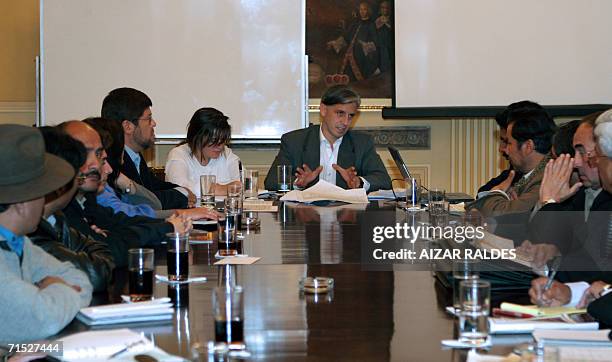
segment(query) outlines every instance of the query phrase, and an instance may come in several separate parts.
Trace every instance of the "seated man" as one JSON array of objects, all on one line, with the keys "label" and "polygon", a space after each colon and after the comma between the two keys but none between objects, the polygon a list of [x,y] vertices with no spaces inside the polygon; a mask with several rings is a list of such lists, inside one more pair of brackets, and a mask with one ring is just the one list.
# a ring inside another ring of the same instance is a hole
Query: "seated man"
[{"label": "seated man", "polygon": [[4,167],[0,177],[0,249],[0,309],[2,325],[0,329],[0,344],[21,343],[48,337],[57,333],[71,321],[80,309],[90,304],[92,288],[86,275],[77,269],[70,263],[62,263],[33,244],[25,235],[34,231],[40,220],[44,204],[44,195],[68,183],[74,176],[74,171],[68,163],[55,156],[45,153],[43,139],[39,131],[34,128],[9,124],[0,126],[0,163]]},{"label": "seated man", "polygon": [[[62,211],[73,198],[77,190],[76,178],[73,178],[64,186],[46,195],[43,216],[36,231],[28,235],[34,244],[41,247],[50,254],[62,261],[68,261],[87,274],[95,292],[101,292],[106,291],[110,282],[114,265],[112,255],[108,247],[104,242],[98,241],[81,233],[75,229],[68,226],[65,216]],[[84,162],[86,155],[85,147],[79,142],[53,127],[43,127],[40,129],[44,138],[47,152],[60,157],[71,164],[76,173]]]},{"label": "seated man", "polygon": [[151,110],[152,102],[150,98],[141,91],[131,88],[119,88],[110,92],[103,101],[101,116],[106,119],[120,123],[123,127],[125,139],[125,148],[124,161],[121,172],[135,182],[142,185],[154,193],[160,200],[164,209],[179,209],[195,205],[195,195],[190,191],[175,184],[158,179],[148,168],[141,152],[155,144],[155,130],[156,122],[153,118]]},{"label": "seated man", "polygon": [[[499,143],[498,150],[502,157],[508,160],[508,156],[504,152],[508,142],[507,130],[508,124],[508,116],[509,112],[518,109],[522,108],[543,109],[539,104],[525,100],[513,103],[507,106],[502,112],[498,113],[495,117],[496,122],[499,127]],[[497,176],[491,179],[484,185],[478,189],[478,193],[490,190],[508,178],[509,174],[512,169],[511,164],[510,167],[502,172]],[[514,178],[512,181],[512,185],[518,181],[523,175],[519,172],[515,172]]]},{"label": "seated man", "polygon": [[[550,157],[551,140],[556,128],[552,119],[544,109],[518,109],[508,113],[508,143],[504,150],[509,159],[513,169],[509,174],[508,178],[487,192],[480,193],[477,200],[466,206],[470,209],[477,209],[485,217],[493,217],[506,214],[523,213],[531,210],[538,200],[540,183],[542,179],[544,169]],[[516,171],[523,173],[522,179],[511,186]]]},{"label": "seated man", "polygon": [[[529,292],[532,302],[545,305],[563,305],[568,304],[583,307],[593,300],[611,292],[609,281],[594,281],[591,285],[583,281],[565,284],[555,281],[549,290],[544,291],[543,287],[546,283],[546,278],[538,278],[532,282],[532,287]],[[592,234],[596,233],[595,237],[587,239],[583,247],[592,258],[591,268],[597,268],[607,275],[612,274],[610,267],[612,263],[612,234],[608,231],[612,230],[612,218],[610,212],[610,202],[607,206],[598,211],[591,210],[588,217],[589,221],[593,218],[597,219],[596,225],[589,225],[588,232]],[[585,162],[597,167],[601,185],[604,190],[599,194],[609,193],[612,189],[612,109],[597,117],[595,132],[596,140],[595,148],[585,153]],[[612,304],[612,297],[608,296],[589,305],[589,313],[608,324],[612,323],[612,315],[609,311]],[[586,269],[582,272],[588,276],[591,271]],[[588,182],[588,180],[581,175],[581,179]],[[561,185],[561,189],[567,188]]]},{"label": "seated man", "polygon": [[184,232],[191,229],[191,219],[182,217],[172,216],[165,221],[158,219],[141,216],[130,217],[123,213],[115,213],[112,209],[98,205],[96,201],[96,194],[102,191],[108,175],[112,170],[105,161],[106,156],[99,134],[86,123],[78,121],[63,122],[58,127],[70,136],[83,143],[87,151],[87,159],[79,171],[79,188],[76,195],[64,211],[70,225],[84,234],[106,243],[112,251],[114,261],[117,267],[127,266],[127,249],[159,244],[164,240],[166,233],[175,232]]},{"label": "seated man", "polygon": [[373,140],[368,136],[350,130],[350,125],[360,103],[360,96],[346,86],[333,86],[328,89],[322,97],[320,105],[321,125],[313,125],[307,128],[290,132],[282,136],[280,149],[266,177],[265,186],[267,190],[278,190],[277,171],[277,165],[291,165],[295,173],[294,185],[298,188],[306,188],[311,186],[321,179],[346,189],[363,188],[368,192],[391,188],[391,180],[374,146]]},{"label": "seated man", "polygon": [[[523,246],[536,257],[535,264],[542,265],[556,255],[560,254],[564,256],[563,270],[557,275],[559,280],[564,281],[583,280],[592,281],[604,277],[593,270],[594,274],[588,277],[581,271],[574,277],[575,270],[581,270],[592,265],[592,259],[584,245],[590,235],[594,235],[600,223],[598,213],[608,211],[612,204],[612,198],[608,192],[602,189],[598,169],[589,159],[595,148],[594,131],[595,120],[599,113],[587,116],[581,121],[574,134],[572,141],[574,160],[570,159],[568,155],[562,155],[546,167],[540,192],[540,196],[528,228],[528,240]],[[577,170],[580,182],[570,182],[573,168]]]}]

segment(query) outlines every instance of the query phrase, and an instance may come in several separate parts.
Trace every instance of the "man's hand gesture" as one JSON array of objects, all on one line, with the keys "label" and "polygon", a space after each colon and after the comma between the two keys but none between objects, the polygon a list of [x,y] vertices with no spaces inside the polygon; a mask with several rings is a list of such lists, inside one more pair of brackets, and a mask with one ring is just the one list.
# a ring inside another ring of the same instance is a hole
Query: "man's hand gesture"
[{"label": "man's hand gesture", "polygon": [[317,178],[323,169],[323,166],[318,166],[315,170],[311,170],[307,164],[303,164],[302,167],[298,167],[295,174],[295,178],[294,185],[300,188],[304,188]]},{"label": "man's hand gesture", "polygon": [[348,188],[351,189],[360,188],[362,185],[362,181],[360,177],[358,177],[356,169],[352,166],[346,169],[343,168],[336,164],[333,164],[332,167],[340,174],[347,184]]}]

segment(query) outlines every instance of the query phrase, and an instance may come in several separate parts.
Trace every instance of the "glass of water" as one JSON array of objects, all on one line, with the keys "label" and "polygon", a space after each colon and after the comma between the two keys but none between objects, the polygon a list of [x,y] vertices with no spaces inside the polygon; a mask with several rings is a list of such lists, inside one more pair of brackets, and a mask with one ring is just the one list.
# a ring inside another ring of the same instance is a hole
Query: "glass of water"
[{"label": "glass of water", "polygon": [[490,308],[490,283],[479,279],[465,280],[460,283],[460,298],[462,310],[459,315],[459,340],[462,342],[477,345],[484,343],[488,336],[489,331],[488,324],[488,319]]},{"label": "glass of water", "polygon": [[200,205],[203,207],[215,207],[215,191],[216,175],[201,175],[200,180],[201,200]]},{"label": "glass of water", "polygon": [[291,190],[292,186],[292,165],[277,165],[277,171],[278,191],[283,192],[287,192]]},{"label": "glass of water", "polygon": [[258,181],[259,179],[258,170],[245,170],[244,175],[244,197],[248,199],[257,199],[258,195]]},{"label": "glass of water", "polygon": [[460,297],[460,283],[464,281],[475,280],[479,279],[479,259],[473,260],[454,260],[452,264],[453,288],[453,307],[455,308],[455,312],[458,313],[462,309]]},{"label": "glass of water", "polygon": [[448,225],[449,217],[449,205],[446,199],[445,194],[445,190],[441,189],[429,189],[429,199],[428,208],[429,212],[430,222],[432,226],[439,226],[444,227]]}]

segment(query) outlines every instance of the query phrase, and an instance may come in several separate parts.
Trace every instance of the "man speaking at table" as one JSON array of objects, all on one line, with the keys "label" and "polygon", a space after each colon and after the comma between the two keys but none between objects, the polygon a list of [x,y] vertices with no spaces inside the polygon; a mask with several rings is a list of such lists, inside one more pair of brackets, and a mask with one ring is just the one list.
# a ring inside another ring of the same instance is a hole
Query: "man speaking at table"
[{"label": "man speaking at table", "polygon": [[379,156],[376,152],[373,141],[370,136],[349,130],[360,103],[360,96],[344,85],[337,85],[329,88],[322,97],[320,106],[321,124],[287,133],[282,136],[280,149],[266,177],[265,186],[267,190],[278,190],[277,171],[277,165],[291,165],[295,173],[294,187],[302,189],[312,186],[320,179],[346,189],[364,188],[367,192],[391,188],[391,180]]}]

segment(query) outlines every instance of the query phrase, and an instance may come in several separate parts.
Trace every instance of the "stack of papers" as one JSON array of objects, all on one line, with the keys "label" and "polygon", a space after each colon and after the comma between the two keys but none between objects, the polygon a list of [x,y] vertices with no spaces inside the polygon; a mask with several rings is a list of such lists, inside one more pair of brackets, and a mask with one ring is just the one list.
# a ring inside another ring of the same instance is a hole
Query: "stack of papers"
[{"label": "stack of papers", "polygon": [[406,193],[405,189],[401,188],[402,189],[388,190],[379,190],[372,192],[371,193],[367,195],[369,200],[394,200],[397,198],[405,200],[406,194]]},{"label": "stack of papers", "polygon": [[247,198],[243,203],[243,212],[275,212],[279,210],[276,204],[275,206],[273,201],[269,201],[256,199],[252,200]]},{"label": "stack of papers", "polygon": [[608,347],[612,348],[612,342],[609,337],[611,331],[610,329],[602,330],[585,331],[559,330],[542,330],[538,329],[533,332],[533,337],[539,345],[566,345],[590,347]]},{"label": "stack of papers", "polygon": [[151,321],[170,320],[174,312],[173,305],[170,301],[170,298],[160,298],[153,301],[133,303],[124,303],[90,307],[81,309],[77,316],[78,319],[89,326],[106,325],[124,323],[147,322]]},{"label": "stack of papers", "polygon": [[323,180],[319,180],[314,186],[304,190],[294,190],[289,192],[280,199],[283,201],[293,201],[305,203],[310,203],[318,201],[338,201],[350,203],[369,203],[368,198],[364,189],[363,188],[346,190]]},{"label": "stack of papers", "polygon": [[592,321],[585,321],[589,319],[581,316],[589,316],[585,314],[574,314],[570,315],[564,314],[559,317],[553,318],[508,319],[502,318],[489,318],[489,326],[491,334],[514,334],[531,333],[537,329],[577,330],[597,330],[600,323]]}]

